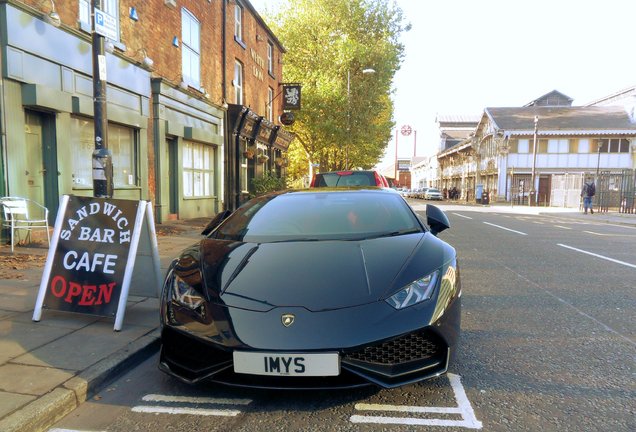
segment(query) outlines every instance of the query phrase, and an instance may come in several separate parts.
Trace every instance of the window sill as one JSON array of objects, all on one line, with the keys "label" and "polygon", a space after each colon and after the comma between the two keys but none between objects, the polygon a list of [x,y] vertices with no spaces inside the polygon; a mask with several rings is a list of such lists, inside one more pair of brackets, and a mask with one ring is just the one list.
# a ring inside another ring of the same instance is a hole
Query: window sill
[{"label": "window sill", "polygon": [[234,34],[234,39],[236,43],[240,45],[243,49],[246,49],[246,44],[240,38],[235,35]]},{"label": "window sill", "polygon": [[[141,190],[140,186],[118,185],[114,185],[113,188],[115,190]],[[87,185],[83,186],[79,185],[72,186],[72,190],[81,190],[79,191],[93,190],[93,186],[89,186]]]},{"label": "window sill", "polygon": [[183,200],[188,200],[186,201],[193,200],[210,200],[217,199],[217,197],[213,195],[211,196],[205,196],[187,197],[183,197]]}]

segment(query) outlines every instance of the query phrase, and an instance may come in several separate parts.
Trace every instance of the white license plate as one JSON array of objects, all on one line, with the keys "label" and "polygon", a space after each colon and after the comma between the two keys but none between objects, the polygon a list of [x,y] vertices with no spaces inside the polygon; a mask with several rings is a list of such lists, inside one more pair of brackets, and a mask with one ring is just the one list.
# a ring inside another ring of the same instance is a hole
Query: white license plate
[{"label": "white license plate", "polygon": [[298,376],[337,376],[340,372],[340,368],[339,357],[337,353],[281,353],[247,352],[235,351],[233,355],[234,367],[234,371],[238,373],[261,375]]}]

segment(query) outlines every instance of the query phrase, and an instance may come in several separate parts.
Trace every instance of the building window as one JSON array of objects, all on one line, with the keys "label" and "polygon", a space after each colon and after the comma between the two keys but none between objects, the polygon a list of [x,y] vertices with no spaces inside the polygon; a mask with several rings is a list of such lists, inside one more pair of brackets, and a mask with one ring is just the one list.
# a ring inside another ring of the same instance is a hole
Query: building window
[{"label": "building window", "polygon": [[[138,133],[136,129],[116,124],[108,124],[108,147],[112,154],[113,174],[113,187],[136,187],[139,183],[137,172],[138,160]],[[72,152],[72,167],[74,187],[92,187],[92,155],[94,148],[94,120],[85,118],[73,117],[71,126],[72,130],[72,148],[76,150]]]},{"label": "building window", "polygon": [[183,148],[183,197],[194,198],[212,197],[213,185],[213,150],[211,146],[194,142],[184,141]]},{"label": "building window", "polygon": [[268,120],[273,123],[273,108],[274,90],[270,87],[268,87],[268,89],[266,111],[267,120]]},{"label": "building window", "polygon": [[136,162],[135,145],[135,130],[123,126],[111,124],[109,127],[108,135],[109,148],[112,152],[113,174],[113,186],[137,186]]},{"label": "building window", "polygon": [[248,160],[245,154],[248,145],[248,141],[244,139],[241,139],[242,152],[242,156],[240,161],[241,165],[240,170],[240,184],[241,192],[248,193]]},{"label": "building window", "polygon": [[243,9],[241,5],[237,3],[235,7],[235,13],[234,15],[235,19],[234,34],[235,40],[239,41],[243,41],[242,34],[242,25]]},{"label": "building window", "polygon": [[590,153],[590,143],[589,139],[579,139],[578,144],[578,153],[587,154],[585,153]]},{"label": "building window", "polygon": [[240,62],[236,61],[235,63],[233,84],[235,89],[235,103],[241,105],[243,104],[243,66]]},{"label": "building window", "polygon": [[[81,29],[87,32],[92,32],[91,7],[91,2],[88,0],[79,0],[79,24]],[[119,42],[120,27],[119,10],[119,0],[102,0],[102,11],[116,19],[116,30],[117,38],[114,42]]]},{"label": "building window", "polygon": [[[612,138],[614,139],[601,139],[597,141],[600,142],[600,153],[629,153],[629,139]],[[598,151],[598,146],[596,150]]]},{"label": "building window", "polygon": [[267,50],[268,70],[269,74],[273,76],[274,70],[273,72],[273,68],[274,58],[273,60],[274,54],[274,49],[273,45],[269,40],[268,42]]},{"label": "building window", "polygon": [[518,144],[518,153],[522,153],[526,154],[529,153],[529,140],[527,139],[519,139]]},{"label": "building window", "polygon": [[200,24],[192,14],[184,8],[182,12],[182,65],[183,81],[196,89],[200,89]]},{"label": "building window", "polygon": [[569,153],[569,139],[548,139],[548,144],[547,153]]}]

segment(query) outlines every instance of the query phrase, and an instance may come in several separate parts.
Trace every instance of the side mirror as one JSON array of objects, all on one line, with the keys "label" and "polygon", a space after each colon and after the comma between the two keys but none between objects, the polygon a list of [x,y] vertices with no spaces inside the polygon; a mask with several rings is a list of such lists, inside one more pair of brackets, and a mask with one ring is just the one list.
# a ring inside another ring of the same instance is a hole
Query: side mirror
[{"label": "side mirror", "polygon": [[227,210],[224,211],[219,213],[215,215],[212,219],[201,232],[201,235],[207,235],[225,220],[231,213],[231,211]]},{"label": "side mirror", "polygon": [[432,234],[436,235],[446,229],[450,228],[450,223],[446,215],[442,210],[437,207],[433,205],[427,204],[426,207],[426,211],[427,223],[430,228]]}]

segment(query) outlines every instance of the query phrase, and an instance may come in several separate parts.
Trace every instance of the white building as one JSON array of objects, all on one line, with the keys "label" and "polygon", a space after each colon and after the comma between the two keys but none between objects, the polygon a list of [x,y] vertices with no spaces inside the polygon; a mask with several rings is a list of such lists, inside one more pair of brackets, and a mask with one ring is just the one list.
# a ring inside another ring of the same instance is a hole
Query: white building
[{"label": "white building", "polygon": [[636,165],[636,120],[634,114],[636,86],[585,106],[571,106],[572,99],[556,91],[551,92],[522,107],[502,108],[486,108],[472,134],[457,144],[440,152],[437,156],[439,163],[438,184],[440,188],[459,187],[465,199],[481,201],[482,192],[487,192],[489,200],[507,201],[514,200],[527,200],[530,195],[540,205],[578,206],[578,193],[585,172],[597,176],[597,185],[601,191],[599,195],[619,205],[626,199],[633,201],[634,182],[633,178]]}]

